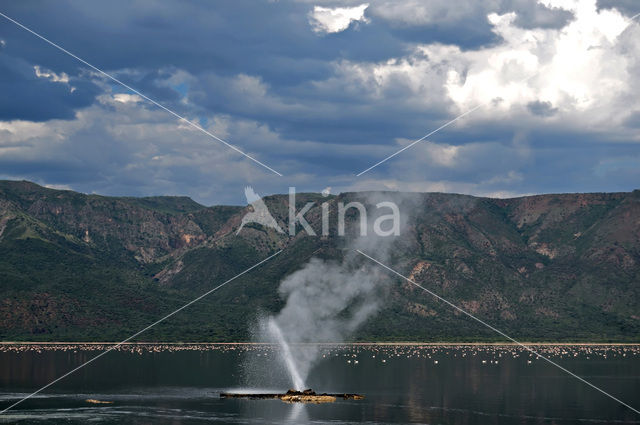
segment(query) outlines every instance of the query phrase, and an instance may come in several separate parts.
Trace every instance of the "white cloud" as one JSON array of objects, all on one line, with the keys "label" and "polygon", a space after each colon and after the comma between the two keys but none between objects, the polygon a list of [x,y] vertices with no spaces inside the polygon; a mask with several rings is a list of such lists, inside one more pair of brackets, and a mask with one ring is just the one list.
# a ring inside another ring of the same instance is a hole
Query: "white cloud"
[{"label": "white cloud", "polygon": [[[625,30],[633,32],[638,28],[628,28],[629,22],[616,10],[607,9],[597,10],[596,0],[571,1],[545,0],[545,6],[564,9],[574,14],[574,20],[561,29],[524,29],[515,25],[516,13],[491,14],[487,17],[494,27],[494,32],[504,40],[501,44],[476,51],[461,52],[451,66],[445,86],[449,96],[462,112],[477,105],[497,100],[490,109],[493,115],[497,110],[509,114],[516,113],[532,103],[548,105],[549,109],[557,111],[556,120],[568,120],[580,125],[586,123],[591,125],[621,121],[626,114],[619,100],[628,93],[635,76],[630,70],[637,61],[636,56],[620,48],[620,41]],[[640,49],[640,43],[635,39],[635,49]]]},{"label": "white cloud", "polygon": [[480,29],[486,24],[482,19],[491,12],[498,12],[503,13],[517,10],[520,23],[528,27],[559,27],[572,15],[567,11],[549,4],[527,0],[453,0],[405,0],[401,1],[393,0],[370,0],[371,5],[368,11],[368,15],[374,18],[380,18],[386,21],[394,27],[415,27],[436,25],[453,29],[460,34],[470,31],[469,25],[473,25]]},{"label": "white cloud", "polygon": [[320,92],[336,92],[368,101],[378,100],[387,101],[396,97],[402,104],[416,110],[446,108],[449,101],[445,87],[445,80],[450,66],[447,62],[446,57],[454,58],[461,53],[459,47],[434,44],[415,48],[407,57],[396,58],[377,63],[359,62],[344,60],[334,64],[334,76],[324,81],[314,82],[315,88]]},{"label": "white cloud", "polygon": [[434,23],[453,22],[469,16],[477,16],[478,12],[485,9],[495,10],[499,5],[499,2],[495,0],[488,0],[480,2],[476,0],[458,0],[455,2],[448,0],[406,0],[402,1],[392,0],[377,0],[372,2],[371,13],[396,24],[412,26],[426,25]]},{"label": "white cloud", "polygon": [[[206,203],[219,203],[238,202],[242,197],[242,188],[248,183],[269,182],[273,179],[268,170],[262,170],[244,157],[170,116],[164,111],[132,101],[118,102],[109,94],[99,97],[96,104],[78,111],[72,120],[50,120],[45,122],[13,121],[0,122],[0,163],[4,174],[17,173],[11,167],[21,170],[21,164],[37,163],[39,167],[20,177],[56,185],[64,185],[80,191],[116,195],[186,194]],[[235,139],[232,141],[252,156],[263,159],[263,154],[243,145],[244,141]],[[261,148],[265,151],[274,150],[276,146],[266,146],[264,140]],[[207,130],[217,133],[215,125]],[[64,181],[57,180],[61,175]]]},{"label": "white cloud", "polygon": [[139,95],[135,94],[118,93],[113,95],[113,99],[115,102],[124,103],[137,103],[141,101],[142,101],[142,99]]},{"label": "white cloud", "polygon": [[370,4],[366,3],[358,6],[352,7],[326,8],[321,6],[315,6],[313,10],[309,15],[309,22],[315,32],[320,33],[336,33],[346,30],[350,26],[352,22],[369,22],[365,16],[365,11]]},{"label": "white cloud", "polygon": [[260,78],[243,74],[238,74],[231,82],[232,89],[246,97],[260,99],[266,97],[268,93],[267,87]]},{"label": "white cloud", "polygon": [[[582,136],[595,127],[607,134],[604,142],[640,140],[638,131],[618,124],[628,118],[633,107],[640,118],[640,84],[634,77],[640,74],[640,25],[629,25],[616,9],[598,9],[594,0],[574,1],[545,0],[542,4],[554,10],[566,11],[571,19],[554,26],[533,26],[501,1],[455,3],[448,0],[394,2],[373,0],[360,6],[358,0],[340,8],[316,6],[308,15],[309,22],[318,34],[338,33],[359,22],[384,21],[380,27],[422,25],[468,19],[492,27],[496,35],[489,44],[462,47],[437,43],[418,44],[407,39],[395,58],[372,62],[361,61],[369,55],[338,55],[329,78],[324,72],[314,73],[317,79],[284,89],[267,76],[174,70],[160,73],[156,85],[172,88],[184,84],[189,94],[180,100],[197,119],[206,119],[212,132],[260,159],[275,158],[274,167],[288,176],[285,183],[320,191],[323,187],[370,189],[432,190],[508,196],[539,186],[526,185],[535,177],[546,177],[543,170],[558,171],[558,182],[577,174],[588,183],[590,156],[599,155],[556,145],[582,144]],[[79,182],[89,177],[93,182],[73,184],[74,189],[123,194],[188,193],[209,203],[234,195],[242,201],[242,187],[248,183],[265,193],[286,192],[286,185],[278,189],[260,169],[228,149],[131,94],[111,94],[109,83],[103,82],[104,93],[94,106],[80,110],[74,120],[37,123],[20,121],[0,122],[0,161],[37,164],[32,177],[45,176],[39,165],[72,169],[68,174]],[[461,112],[492,99],[501,99],[462,119],[368,174],[372,180],[354,180],[353,174],[396,151]],[[346,135],[331,138],[289,129],[310,122],[319,129],[353,116],[353,127],[334,126]],[[632,169],[633,161],[625,162],[625,150],[618,150],[614,159],[604,158],[595,170],[603,176]],[[380,138],[353,141],[348,131],[380,120]],[[70,77],[37,67],[36,76],[64,84]],[[315,58],[299,65],[303,70],[315,65]],[[357,169],[342,169],[366,161],[370,162]],[[585,142],[592,149],[599,141],[595,138]],[[396,120],[401,124],[388,130],[387,124]],[[563,171],[574,163],[573,175]],[[206,116],[208,110],[226,113]],[[509,137],[520,130],[522,139]],[[143,70],[131,77],[143,78]],[[308,5],[326,4],[311,0]]]},{"label": "white cloud", "polygon": [[510,198],[529,195],[530,193],[506,190],[489,190],[486,188],[487,182],[482,181],[477,183],[445,180],[410,180],[387,178],[389,179],[372,179],[360,180],[355,183],[344,188],[344,191],[381,191],[424,192],[458,193],[484,197],[499,198]]},{"label": "white cloud", "polygon": [[53,82],[68,83],[69,81],[69,76],[64,72],[57,74],[52,71],[44,69],[37,65],[35,65],[34,70],[37,77],[47,79]]},{"label": "white cloud", "polygon": [[15,121],[0,121],[0,131],[3,135],[1,142],[9,143],[17,141],[21,141],[24,134],[31,134],[37,136],[43,136],[47,134],[49,130],[48,130],[45,122],[37,122],[17,120]]},{"label": "white cloud", "polygon": [[562,28],[524,28],[518,25],[518,15],[514,12],[502,14],[490,13],[487,18],[501,42],[478,48],[462,50],[458,46],[435,43],[416,45],[406,55],[377,63],[342,61],[335,64],[335,78],[314,84],[319,88],[341,85],[344,93],[357,94],[364,99],[384,99],[399,92],[403,93],[404,105],[416,110],[437,107],[441,110],[448,109],[453,116],[482,104],[488,104],[462,120],[455,126],[467,126],[482,121],[514,119],[540,123],[558,122],[569,128],[584,130],[609,129],[624,122],[634,110],[640,89],[636,76],[640,66],[640,25],[632,23],[616,9],[598,9],[596,0],[567,1],[543,0],[541,4],[554,10],[564,10],[574,17]]},{"label": "white cloud", "polygon": [[[431,164],[444,167],[453,167],[457,166],[460,159],[460,154],[464,147],[445,144],[437,144],[426,140],[422,142],[421,150],[426,151],[426,160]],[[413,142],[413,140],[405,139],[398,139],[396,140],[401,146],[405,146]]]},{"label": "white cloud", "polygon": [[44,183],[43,186],[51,189],[62,190],[73,190],[69,185],[63,184],[48,184]]}]

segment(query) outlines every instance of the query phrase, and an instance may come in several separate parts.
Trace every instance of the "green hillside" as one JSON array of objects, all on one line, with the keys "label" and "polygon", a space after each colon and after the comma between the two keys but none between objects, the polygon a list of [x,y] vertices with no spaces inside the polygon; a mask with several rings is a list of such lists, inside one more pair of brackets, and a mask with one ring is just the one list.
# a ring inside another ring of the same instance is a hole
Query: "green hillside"
[{"label": "green hillside", "polygon": [[[394,240],[386,259],[393,268],[516,338],[529,341],[640,341],[640,192],[544,195],[510,199],[493,199],[451,194],[383,194],[347,193],[325,199],[318,194],[297,194],[298,211],[307,200],[317,203],[304,217],[319,234],[322,222],[320,202],[330,203],[330,235],[316,238],[299,231],[295,238],[252,223],[235,235],[247,208],[231,206],[205,207],[185,197],[116,198],[49,189],[29,182],[0,181],[0,340],[65,341],[91,340],[110,341],[124,338],[280,249],[282,253],[256,270],[236,280],[139,337],[139,341],[238,341],[247,339],[249,326],[259,313],[279,310],[284,302],[278,294],[279,282],[314,257],[337,261],[352,251],[352,238],[337,236],[336,203],[358,199],[370,203],[375,196],[395,200],[407,216],[400,236]],[[498,341],[500,337],[411,285],[389,274],[380,289],[380,308],[353,337],[357,340],[416,341]],[[288,226],[288,195],[265,197],[265,202],[283,230]],[[348,213],[347,236],[357,231],[356,215]],[[378,267],[362,257],[361,267]]]}]

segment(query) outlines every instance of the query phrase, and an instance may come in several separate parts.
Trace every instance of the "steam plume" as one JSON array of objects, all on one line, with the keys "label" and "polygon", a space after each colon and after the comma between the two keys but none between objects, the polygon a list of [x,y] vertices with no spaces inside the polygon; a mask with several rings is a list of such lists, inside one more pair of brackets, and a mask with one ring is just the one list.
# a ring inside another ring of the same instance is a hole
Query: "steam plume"
[{"label": "steam plume", "polygon": [[[346,245],[345,255],[342,262],[323,260],[314,257],[301,269],[286,277],[281,283],[279,289],[280,296],[287,300],[282,310],[274,316],[260,318],[253,337],[261,342],[268,342],[280,345],[280,360],[289,372],[291,383],[297,390],[303,390],[309,373],[318,360],[321,348],[312,343],[341,343],[378,310],[381,304],[380,293],[381,274],[377,268],[365,267],[362,262],[362,258],[355,253],[354,249],[360,249],[384,260],[396,238],[377,236],[373,231],[368,231],[366,236],[360,236],[352,239]],[[368,219],[371,224],[376,217],[372,215]],[[371,195],[367,204],[371,205]],[[407,221],[403,217],[401,222]]]}]

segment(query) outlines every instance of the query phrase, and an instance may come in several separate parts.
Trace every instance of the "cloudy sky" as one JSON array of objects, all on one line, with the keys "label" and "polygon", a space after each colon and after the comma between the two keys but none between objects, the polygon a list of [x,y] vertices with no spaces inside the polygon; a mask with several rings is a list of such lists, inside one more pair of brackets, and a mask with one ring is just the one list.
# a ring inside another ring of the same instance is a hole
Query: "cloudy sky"
[{"label": "cloudy sky", "polygon": [[[442,191],[501,197],[557,192],[626,191],[640,187],[640,16],[640,2],[581,0],[396,1],[388,0],[350,1],[114,2],[72,1],[54,2],[1,0],[1,12],[195,124],[184,122],[8,20],[0,16],[0,179],[25,179],[54,187],[110,195],[185,194],[205,204],[244,204],[243,187],[251,184],[259,194],[286,193],[290,185],[300,191],[319,191],[330,186],[333,193],[350,190]],[[469,110],[463,117],[369,171],[361,172]],[[280,176],[210,136],[218,137],[278,172]]]}]

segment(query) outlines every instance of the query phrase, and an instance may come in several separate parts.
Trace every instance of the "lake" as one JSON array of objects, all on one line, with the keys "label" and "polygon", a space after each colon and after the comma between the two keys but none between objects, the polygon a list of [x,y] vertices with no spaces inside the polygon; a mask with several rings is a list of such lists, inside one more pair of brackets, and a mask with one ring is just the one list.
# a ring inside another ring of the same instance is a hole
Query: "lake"
[{"label": "lake", "polygon": [[[240,345],[159,345],[129,346],[109,353],[51,387],[0,416],[0,423],[42,424],[75,423],[119,424],[190,424],[213,423],[245,424],[280,423],[369,423],[482,424],[579,424],[640,423],[639,415],[534,355],[513,346],[352,345],[322,346],[322,359],[311,372],[306,384],[318,392],[357,393],[365,395],[365,400],[339,400],[334,403],[317,405],[286,404],[278,400],[219,399],[220,392],[249,390],[283,392],[290,388],[289,377],[279,364],[276,348],[270,346]],[[107,346],[93,345],[52,347],[43,345],[17,346],[3,345],[0,349],[0,408],[4,408],[101,352]],[[640,346],[539,346],[537,351],[635,408],[640,408]],[[88,399],[103,401],[109,404],[91,404]]]}]

